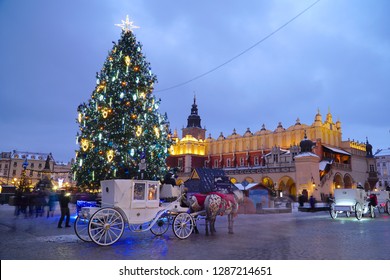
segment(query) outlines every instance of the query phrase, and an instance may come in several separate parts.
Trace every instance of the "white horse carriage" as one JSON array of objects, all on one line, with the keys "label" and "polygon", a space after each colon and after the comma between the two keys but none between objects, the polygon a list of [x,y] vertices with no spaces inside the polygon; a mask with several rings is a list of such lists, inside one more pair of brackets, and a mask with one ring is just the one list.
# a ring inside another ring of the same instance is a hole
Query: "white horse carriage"
[{"label": "white horse carriage", "polygon": [[160,198],[160,184],[158,181],[136,180],[122,180],[109,180],[101,181],[102,201],[102,207],[83,207],[79,213],[74,225],[75,233],[82,241],[92,241],[98,245],[105,246],[115,243],[122,236],[126,223],[131,231],[138,232],[150,230],[154,235],[162,235],[167,231],[172,221],[172,228],[176,237],[183,239],[189,237],[196,225],[196,218],[204,212],[189,213],[189,207],[183,207],[181,202],[183,195],[173,185],[164,185],[164,193],[169,193],[173,196],[178,196],[173,202],[167,203],[161,203]]},{"label": "white horse carriage", "polygon": [[333,219],[337,218],[338,214],[345,212],[346,216],[350,217],[351,213],[355,214],[356,219],[360,220],[363,216],[365,214],[369,213],[370,217],[374,218],[375,216],[374,210],[375,206],[371,205],[369,200],[364,189],[335,189],[333,201],[330,206],[330,215]]}]

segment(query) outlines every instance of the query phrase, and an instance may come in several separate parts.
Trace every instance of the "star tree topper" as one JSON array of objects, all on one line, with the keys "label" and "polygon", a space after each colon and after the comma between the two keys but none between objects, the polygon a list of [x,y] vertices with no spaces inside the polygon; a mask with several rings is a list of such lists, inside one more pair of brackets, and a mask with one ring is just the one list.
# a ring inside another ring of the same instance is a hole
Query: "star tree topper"
[{"label": "star tree topper", "polygon": [[129,21],[129,17],[127,14],[126,19],[126,21],[122,20],[122,23],[120,24],[115,24],[116,26],[121,27],[122,30],[126,32],[132,32],[133,29],[139,28],[139,26],[137,26],[133,25],[133,21]]}]

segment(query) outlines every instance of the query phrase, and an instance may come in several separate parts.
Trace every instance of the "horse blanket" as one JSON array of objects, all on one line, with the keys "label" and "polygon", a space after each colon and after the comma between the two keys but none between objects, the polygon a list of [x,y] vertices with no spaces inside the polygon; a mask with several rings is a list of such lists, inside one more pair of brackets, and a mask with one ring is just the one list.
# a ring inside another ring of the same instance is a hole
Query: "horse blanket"
[{"label": "horse blanket", "polygon": [[[196,199],[191,206],[191,208],[195,211],[199,211],[203,209],[204,209],[204,204],[205,200],[208,195],[216,195],[220,197],[224,203],[220,204],[219,203],[219,207],[225,206],[225,208],[228,204],[230,206],[235,204],[236,203],[235,201],[234,194],[228,194],[217,192],[209,192],[211,193],[203,194],[198,193],[191,195],[194,196]],[[222,213],[224,212],[223,210]]]}]

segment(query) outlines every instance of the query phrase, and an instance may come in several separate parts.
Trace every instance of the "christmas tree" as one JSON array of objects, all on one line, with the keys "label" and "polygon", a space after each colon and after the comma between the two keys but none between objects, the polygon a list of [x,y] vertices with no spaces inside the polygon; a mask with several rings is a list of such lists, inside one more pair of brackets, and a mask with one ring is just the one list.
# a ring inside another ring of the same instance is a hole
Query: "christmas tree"
[{"label": "christmas tree", "polygon": [[159,113],[160,100],[156,99],[152,93],[154,84],[157,80],[142,52],[142,46],[136,39],[132,29],[137,28],[128,18],[119,25],[122,29],[121,37],[109,53],[101,71],[97,75],[97,84],[89,101],[78,106],[78,122],[80,131],[77,135],[77,141],[80,147],[76,154],[76,160],[73,166],[74,178],[78,186],[90,188],[100,188],[100,181],[110,179],[142,179],[157,180],[163,177],[166,172],[166,159],[171,142],[167,116]]}]

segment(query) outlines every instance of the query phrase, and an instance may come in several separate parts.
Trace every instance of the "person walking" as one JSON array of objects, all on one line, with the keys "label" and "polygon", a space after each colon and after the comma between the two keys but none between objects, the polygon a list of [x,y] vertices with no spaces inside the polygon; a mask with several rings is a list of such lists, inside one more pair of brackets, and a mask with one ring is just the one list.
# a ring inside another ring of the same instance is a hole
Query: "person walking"
[{"label": "person walking", "polygon": [[48,219],[51,214],[51,217],[53,217],[55,209],[56,195],[55,193],[50,191],[48,194],[48,200],[47,207],[48,205],[47,213],[47,217]]},{"label": "person walking", "polygon": [[61,215],[60,219],[58,223],[58,228],[62,228],[62,223],[66,216],[65,224],[65,227],[72,227],[69,225],[70,219],[70,211],[69,207],[70,197],[66,195],[64,190],[62,190],[59,197],[59,202],[61,211]]},{"label": "person walking", "polygon": [[311,211],[314,212],[315,210],[315,205],[316,201],[314,197],[312,196],[310,196],[309,203],[310,203]]}]

